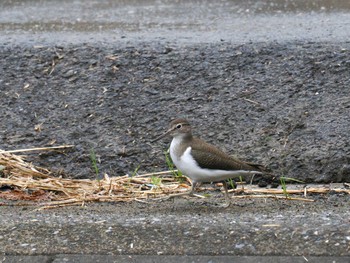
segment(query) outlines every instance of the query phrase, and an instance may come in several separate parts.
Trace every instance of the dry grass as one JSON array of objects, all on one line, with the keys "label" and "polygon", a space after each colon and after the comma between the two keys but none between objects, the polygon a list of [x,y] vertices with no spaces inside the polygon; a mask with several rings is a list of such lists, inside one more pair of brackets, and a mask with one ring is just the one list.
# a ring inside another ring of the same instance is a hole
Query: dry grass
[{"label": "dry grass", "polygon": [[[189,190],[189,182],[181,183],[170,177],[164,177],[159,185],[152,184],[152,176],[162,176],[171,175],[172,171],[140,175],[132,177],[127,175],[115,177],[110,177],[105,173],[103,180],[79,179],[67,179],[52,176],[49,170],[34,166],[31,163],[25,162],[21,156],[6,152],[0,150],[0,187],[8,186],[10,190],[0,192],[0,198],[17,200],[44,201],[43,205],[56,206],[72,204],[81,204],[92,201],[106,202],[110,201],[121,202],[149,199],[154,198],[164,197],[172,193],[178,193]],[[30,193],[27,195],[22,193]]]},{"label": "dry grass", "polygon": [[[139,175],[132,177],[127,175],[114,177],[111,177],[106,174],[102,180],[80,179],[68,179],[52,176],[49,170],[37,167],[28,162],[24,161],[23,157],[9,152],[0,151],[0,199],[23,200],[34,202],[44,208],[56,207],[70,205],[82,205],[86,202],[122,202],[135,201],[146,202],[147,199],[160,198],[165,197],[169,195],[188,191],[190,187],[190,183],[186,178],[181,182],[172,176],[172,171],[169,171]],[[286,197],[282,189],[263,189],[245,185],[244,187],[230,191],[236,193],[235,198],[280,198],[292,200],[309,201],[314,200],[305,198],[308,194],[313,193],[323,194],[332,191],[350,194],[350,190],[344,188],[338,189],[328,187],[308,188],[288,190],[288,194],[293,196]],[[154,176],[162,177],[161,181],[156,186],[154,182]],[[23,205],[23,202],[17,202],[16,205]]]}]

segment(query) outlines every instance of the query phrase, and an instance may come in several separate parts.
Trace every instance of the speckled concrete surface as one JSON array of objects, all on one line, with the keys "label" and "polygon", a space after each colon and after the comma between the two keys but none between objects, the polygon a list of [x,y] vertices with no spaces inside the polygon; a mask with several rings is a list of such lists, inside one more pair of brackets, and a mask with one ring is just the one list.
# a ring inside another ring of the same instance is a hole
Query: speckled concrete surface
[{"label": "speckled concrete surface", "polygon": [[271,255],[316,256],[347,256],[350,251],[350,195],[338,196],[330,195],[314,197],[314,202],[266,199],[236,199],[234,205],[226,209],[218,207],[218,203],[224,200],[219,196],[203,200],[196,198],[178,198],[166,201],[152,201],[148,204],[135,202],[120,204],[88,204],[84,207],[69,207],[35,212],[35,207],[1,207],[0,221],[3,222],[0,234],[0,253],[33,255],[38,254],[113,254],[178,255]]}]

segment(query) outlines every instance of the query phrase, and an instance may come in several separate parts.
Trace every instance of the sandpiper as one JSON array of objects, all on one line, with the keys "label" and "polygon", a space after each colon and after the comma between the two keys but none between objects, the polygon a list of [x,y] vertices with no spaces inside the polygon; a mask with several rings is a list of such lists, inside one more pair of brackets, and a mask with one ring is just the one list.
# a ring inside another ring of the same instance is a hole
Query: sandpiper
[{"label": "sandpiper", "polygon": [[264,167],[260,165],[241,161],[233,158],[228,155],[214,146],[198,138],[193,137],[191,127],[188,121],[184,119],[176,119],[171,121],[169,129],[163,134],[154,140],[154,142],[168,135],[173,137],[170,147],[170,155],[175,165],[182,173],[190,178],[192,183],[191,190],[188,192],[182,194],[172,195],[175,196],[183,195],[185,194],[192,195],[197,184],[207,182],[222,182],[224,187],[227,205],[230,205],[230,199],[228,195],[226,180],[242,177],[246,179],[249,175],[251,178],[255,174],[262,174],[264,171]]}]

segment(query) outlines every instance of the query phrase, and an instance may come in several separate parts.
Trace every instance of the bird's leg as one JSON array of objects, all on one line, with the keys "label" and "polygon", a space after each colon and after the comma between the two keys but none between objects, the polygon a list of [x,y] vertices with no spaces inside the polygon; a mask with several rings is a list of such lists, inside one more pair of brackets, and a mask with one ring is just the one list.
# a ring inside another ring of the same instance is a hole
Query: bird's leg
[{"label": "bird's leg", "polygon": [[221,182],[223,183],[224,191],[225,191],[225,195],[226,205],[225,203],[223,207],[229,207],[231,203],[231,200],[228,194],[228,189],[227,182],[225,181]]}]

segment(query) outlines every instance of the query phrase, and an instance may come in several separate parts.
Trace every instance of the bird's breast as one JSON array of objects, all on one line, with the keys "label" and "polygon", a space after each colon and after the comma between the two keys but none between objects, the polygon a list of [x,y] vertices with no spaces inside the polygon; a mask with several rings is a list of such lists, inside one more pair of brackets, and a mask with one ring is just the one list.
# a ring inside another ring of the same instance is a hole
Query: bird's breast
[{"label": "bird's breast", "polygon": [[179,169],[179,165],[181,158],[181,157],[183,153],[181,153],[181,149],[180,144],[181,146],[181,140],[177,138],[173,138],[173,139],[170,146],[170,155],[172,159],[172,160],[178,169]]}]

